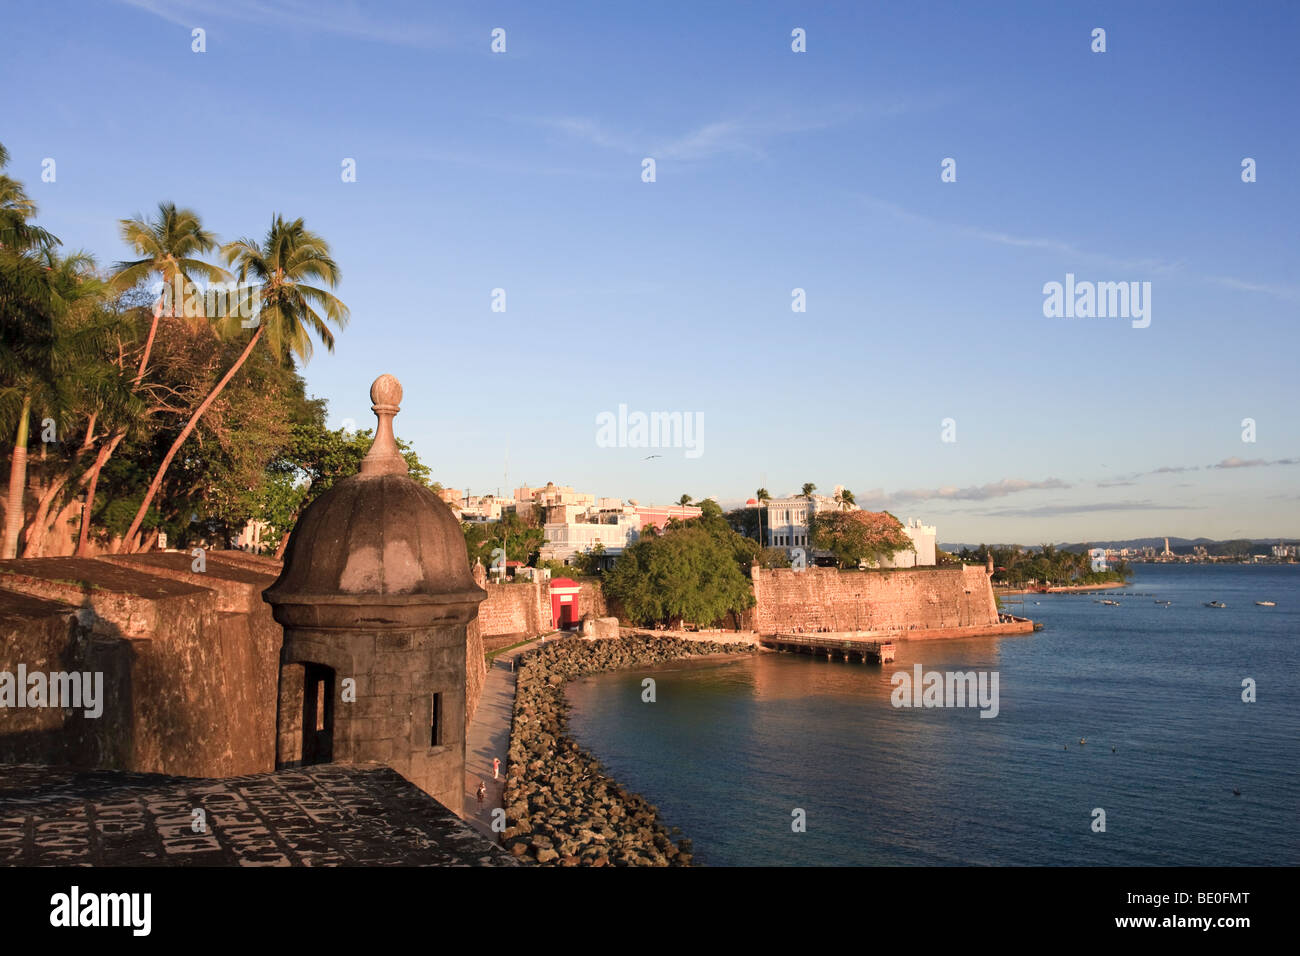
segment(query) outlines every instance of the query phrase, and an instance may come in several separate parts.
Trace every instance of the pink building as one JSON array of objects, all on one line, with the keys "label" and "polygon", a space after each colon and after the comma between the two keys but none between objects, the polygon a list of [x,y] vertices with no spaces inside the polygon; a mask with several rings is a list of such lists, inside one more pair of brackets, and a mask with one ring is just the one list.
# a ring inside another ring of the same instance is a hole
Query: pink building
[{"label": "pink building", "polygon": [[636,506],[635,510],[638,518],[638,529],[653,524],[659,531],[663,530],[669,520],[673,518],[684,520],[700,517],[702,513],[701,508],[693,506],[670,505],[661,507],[650,507]]}]

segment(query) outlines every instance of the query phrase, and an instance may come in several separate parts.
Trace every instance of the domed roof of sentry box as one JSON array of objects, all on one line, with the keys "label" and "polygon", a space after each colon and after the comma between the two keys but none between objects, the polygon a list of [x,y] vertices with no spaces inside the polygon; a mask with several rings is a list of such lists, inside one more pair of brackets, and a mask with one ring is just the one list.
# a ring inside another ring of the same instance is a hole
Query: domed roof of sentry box
[{"label": "domed roof of sentry box", "polygon": [[357,629],[414,626],[469,621],[487,594],[473,580],[460,524],[446,504],[428,488],[409,477],[407,464],[397,448],[392,423],[402,397],[401,384],[391,375],[381,375],[371,386],[372,409],[379,419],[375,438],[358,474],[337,482],[304,510],[291,535],[281,575],[264,593],[277,621],[286,626]]}]

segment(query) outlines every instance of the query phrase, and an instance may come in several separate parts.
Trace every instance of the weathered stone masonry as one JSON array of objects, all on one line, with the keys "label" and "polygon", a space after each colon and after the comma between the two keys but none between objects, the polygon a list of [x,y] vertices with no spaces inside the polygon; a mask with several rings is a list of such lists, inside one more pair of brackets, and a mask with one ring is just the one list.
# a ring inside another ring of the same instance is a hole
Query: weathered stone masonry
[{"label": "weathered stone masonry", "polygon": [[996,626],[999,615],[985,568],[963,566],[958,568],[880,571],[841,571],[829,568],[763,570],[754,568],[753,583],[757,603],[754,611],[755,629],[764,634],[797,629],[843,631],[865,630],[898,631]]},{"label": "weathered stone masonry", "polygon": [[30,671],[103,671],[103,713],[98,719],[49,707],[0,709],[0,762],[35,762],[195,776],[232,776],[274,769],[275,690],[281,630],[260,600],[260,593],[273,579],[276,563],[208,552],[205,572],[193,572],[190,554],[168,553],[86,559],[54,558],[0,561],[0,669],[14,673],[21,662]]},{"label": "weathered stone masonry", "polygon": [[461,812],[464,786],[467,627],[487,594],[473,581],[460,525],[445,503],[410,476],[393,437],[392,421],[403,393],[396,379],[385,374],[371,386],[372,407],[379,419],[375,440],[358,473],[335,484],[303,511],[291,538],[280,577],[263,594],[283,628],[276,768],[331,762],[383,762],[457,814]]}]

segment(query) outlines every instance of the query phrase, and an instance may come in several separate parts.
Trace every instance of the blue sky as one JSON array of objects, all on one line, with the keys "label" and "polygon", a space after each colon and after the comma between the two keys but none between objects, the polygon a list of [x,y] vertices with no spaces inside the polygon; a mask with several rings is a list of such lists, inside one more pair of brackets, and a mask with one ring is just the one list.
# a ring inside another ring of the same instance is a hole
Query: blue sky
[{"label": "blue sky", "polygon": [[[1154,535],[1230,537],[1300,535],[1300,426],[1296,419],[1300,142],[1295,123],[1300,6],[1285,3],[947,4],[464,4],[145,0],[77,4],[55,1],[9,7],[0,135],[50,230],[108,262],[125,257],[116,222],[168,200],[196,208],[223,240],[264,234],[274,212],[302,218],[332,243],[353,319],[332,356],[319,348],[304,372],[313,393],[329,399],[331,423],[371,421],[367,386],[382,371],[398,375],[407,392],[396,426],[445,484],[478,492],[554,480],[600,494],[664,503],[684,493],[735,503],[763,485],[776,494],[844,483],[864,504],[937,523],[941,541],[1082,540]],[[1068,274],[1095,282],[1151,282],[1151,325],[1137,330],[1124,318],[1045,318],[1043,286]],[[703,452],[598,446],[596,417],[619,408],[700,415]],[[957,182],[940,182],[943,158],[956,159]],[[1257,182],[1241,182],[1242,158],[1257,161]],[[191,52],[193,27],[206,29],[206,53]],[[1106,29],[1106,53],[1090,51],[1093,28]],[[506,53],[491,52],[491,30],[506,30]],[[806,30],[807,53],[791,51],[793,28]],[[792,289],[805,289],[807,312],[791,312]],[[491,311],[492,289],[506,289],[506,312]],[[56,182],[40,181],[44,158],[56,159]],[[343,158],[356,159],[356,182],[341,181]],[[656,159],[656,182],[642,182],[643,158]],[[954,419],[956,442],[942,442],[942,419]],[[1242,441],[1242,419],[1255,419],[1256,441]]]}]

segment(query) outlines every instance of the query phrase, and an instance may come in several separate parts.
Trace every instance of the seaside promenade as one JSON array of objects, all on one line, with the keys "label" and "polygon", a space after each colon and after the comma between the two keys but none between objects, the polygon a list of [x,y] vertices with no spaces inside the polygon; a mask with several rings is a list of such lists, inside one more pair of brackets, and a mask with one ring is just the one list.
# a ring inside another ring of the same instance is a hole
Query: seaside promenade
[{"label": "seaside promenade", "polygon": [[[515,657],[540,645],[540,638],[502,653],[488,662],[487,673],[479,705],[467,731],[465,761],[465,821],[495,842],[499,836],[491,830],[492,810],[503,806],[502,795],[506,776],[509,742],[516,688],[516,673],[510,666]],[[487,794],[482,806],[478,804],[476,794],[480,780],[485,784]],[[492,765],[494,757],[501,761],[499,779],[493,780]]]}]

